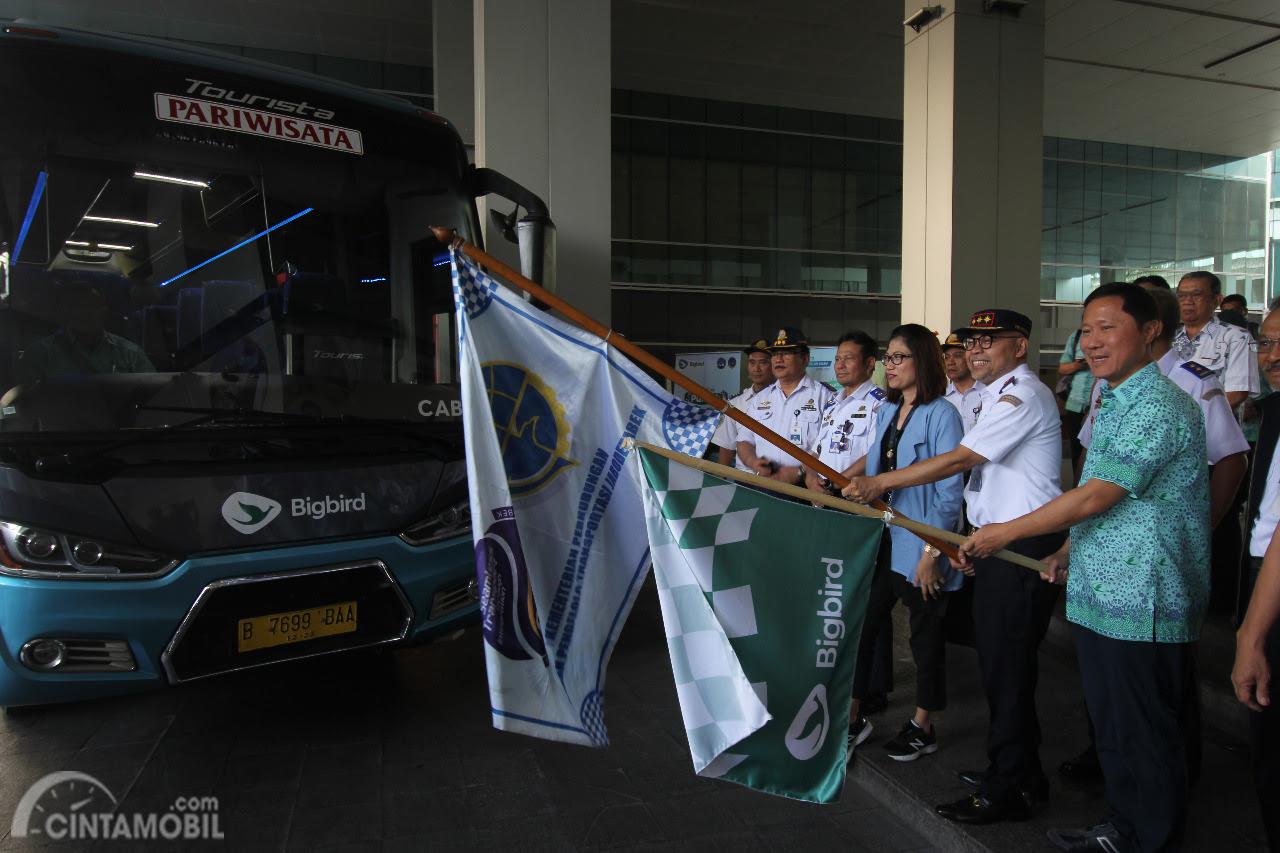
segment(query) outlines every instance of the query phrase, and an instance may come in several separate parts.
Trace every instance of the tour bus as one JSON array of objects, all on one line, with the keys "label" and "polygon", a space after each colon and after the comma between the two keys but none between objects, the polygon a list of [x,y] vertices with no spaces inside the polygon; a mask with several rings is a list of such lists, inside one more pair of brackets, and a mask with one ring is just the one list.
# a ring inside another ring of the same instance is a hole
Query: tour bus
[{"label": "tour bus", "polygon": [[401,99],[264,63],[157,40],[77,31],[18,20],[0,27],[0,600],[0,708],[53,703],[158,687],[311,656],[450,636],[478,617],[462,439],[448,250],[427,229],[447,224],[471,242],[481,239],[475,198],[493,193],[517,203],[506,224],[531,275],[548,278],[554,233],[542,201],[499,173],[471,166],[457,131],[445,119]]}]

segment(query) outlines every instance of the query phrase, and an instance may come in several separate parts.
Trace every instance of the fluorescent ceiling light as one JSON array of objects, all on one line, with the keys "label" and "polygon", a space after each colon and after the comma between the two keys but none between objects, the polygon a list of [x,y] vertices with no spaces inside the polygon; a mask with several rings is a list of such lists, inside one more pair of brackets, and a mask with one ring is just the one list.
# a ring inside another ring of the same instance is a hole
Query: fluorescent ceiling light
[{"label": "fluorescent ceiling light", "polygon": [[150,228],[159,228],[159,223],[135,220],[124,218],[99,216],[93,215],[85,215],[82,220],[87,221],[100,222],[136,226]]},{"label": "fluorescent ceiling light", "polygon": [[136,170],[133,174],[133,178],[157,181],[176,184],[186,186],[198,187],[204,189],[210,188],[208,182],[196,179],[167,175]]},{"label": "fluorescent ceiling light", "polygon": [[91,245],[91,243],[87,241],[72,240],[68,240],[64,243],[69,246],[74,246],[87,247]]},{"label": "fluorescent ceiling light", "polygon": [[97,243],[95,247],[102,249],[107,249],[121,251],[133,251],[133,246],[105,243]]}]

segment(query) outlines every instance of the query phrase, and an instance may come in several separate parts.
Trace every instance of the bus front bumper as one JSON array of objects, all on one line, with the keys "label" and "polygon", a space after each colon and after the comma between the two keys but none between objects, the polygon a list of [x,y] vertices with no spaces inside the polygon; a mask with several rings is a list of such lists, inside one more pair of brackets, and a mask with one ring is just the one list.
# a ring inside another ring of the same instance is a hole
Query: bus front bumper
[{"label": "bus front bumper", "polygon": [[369,646],[425,641],[477,622],[473,549],[469,535],[414,548],[395,536],[190,558],[162,578],[140,581],[71,581],[0,577],[0,707],[58,703],[149,689],[264,665]]}]

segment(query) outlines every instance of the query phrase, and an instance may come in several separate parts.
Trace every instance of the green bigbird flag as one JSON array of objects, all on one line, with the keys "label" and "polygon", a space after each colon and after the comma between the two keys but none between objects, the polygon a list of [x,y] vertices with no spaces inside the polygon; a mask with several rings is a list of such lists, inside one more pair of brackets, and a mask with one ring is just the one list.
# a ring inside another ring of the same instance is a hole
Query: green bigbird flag
[{"label": "green bigbird flag", "polygon": [[639,447],[636,455],[643,474],[647,529],[671,662],[695,771],[705,777],[720,778],[776,795],[816,802],[838,800],[845,779],[846,741],[855,661],[883,522],[786,500],[709,475]]}]

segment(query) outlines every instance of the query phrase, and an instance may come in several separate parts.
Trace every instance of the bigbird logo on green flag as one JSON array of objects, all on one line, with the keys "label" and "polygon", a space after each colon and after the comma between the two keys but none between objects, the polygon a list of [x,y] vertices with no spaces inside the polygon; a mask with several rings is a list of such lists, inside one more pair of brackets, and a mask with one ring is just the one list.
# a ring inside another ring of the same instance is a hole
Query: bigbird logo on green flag
[{"label": "bigbird logo on green flag", "polygon": [[813,802],[832,802],[839,797],[845,777],[846,743],[854,664],[883,523],[793,502],[722,480],[639,447],[636,454],[643,473],[647,529],[674,677],[696,772],[702,776],[725,779],[766,792]]}]

